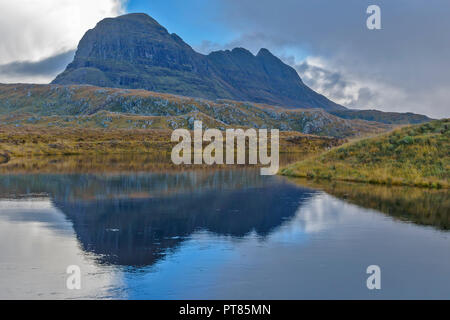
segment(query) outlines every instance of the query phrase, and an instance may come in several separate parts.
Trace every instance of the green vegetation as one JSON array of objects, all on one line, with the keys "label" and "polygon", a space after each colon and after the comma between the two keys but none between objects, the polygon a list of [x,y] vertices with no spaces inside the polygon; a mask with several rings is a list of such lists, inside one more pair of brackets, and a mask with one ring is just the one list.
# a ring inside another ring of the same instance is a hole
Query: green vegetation
[{"label": "green vegetation", "polygon": [[364,139],[335,148],[325,153],[291,165],[281,170],[281,174],[289,176],[373,183],[395,185],[403,185],[438,188],[449,188],[450,168],[450,134],[449,130],[450,120],[445,119],[419,125],[402,128],[375,138]]}]

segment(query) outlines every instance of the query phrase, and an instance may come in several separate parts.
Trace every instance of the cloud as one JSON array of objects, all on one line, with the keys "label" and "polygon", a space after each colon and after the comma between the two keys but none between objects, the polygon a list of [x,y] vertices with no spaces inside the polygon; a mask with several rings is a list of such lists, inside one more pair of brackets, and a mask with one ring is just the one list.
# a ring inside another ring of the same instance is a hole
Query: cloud
[{"label": "cloud", "polygon": [[203,40],[200,44],[196,45],[193,46],[194,50],[196,50],[196,51],[206,55],[214,51],[222,50],[226,48],[221,44],[208,40]]},{"label": "cloud", "polygon": [[12,62],[8,64],[0,65],[0,83],[25,82],[39,83],[40,82],[49,82],[53,79],[72,61],[75,54],[75,50],[71,50],[36,62],[25,61],[17,62]]},{"label": "cloud", "polygon": [[[0,43],[0,63],[3,67],[3,71],[15,72],[16,79],[20,79],[18,71],[29,72],[23,69],[27,66],[31,67],[30,74],[37,78],[36,68],[44,67],[46,58],[54,57],[46,62],[59,61],[65,53],[75,49],[80,39],[87,30],[95,26],[98,21],[106,17],[112,17],[124,13],[123,2],[119,0],[60,0],[56,1],[50,0],[16,0],[14,1],[0,1],[0,8],[1,17],[0,22],[0,30],[2,30],[2,39]],[[6,75],[0,74],[1,81],[5,81]],[[46,78],[44,73],[41,78]],[[31,62],[38,62],[36,65]]]},{"label": "cloud", "polygon": [[395,86],[375,80],[364,78],[334,70],[323,59],[310,57],[305,61],[299,64],[292,64],[307,85],[336,102],[353,109],[376,109],[395,112],[414,112],[428,115],[434,117],[448,117],[448,102],[449,96],[448,87],[437,86],[429,90],[419,90],[412,92],[400,86]]},{"label": "cloud", "polygon": [[307,56],[305,48],[301,48],[295,45],[290,46],[281,39],[276,37],[272,37],[263,33],[257,32],[252,33],[243,34],[233,40],[223,43],[214,42],[209,40],[204,40],[199,44],[193,46],[196,51],[204,54],[208,54],[214,51],[223,50],[231,50],[237,47],[243,47],[255,54],[262,48],[269,49],[274,54],[288,61],[285,63],[294,63],[295,60],[292,54],[296,53],[296,58]]},{"label": "cloud", "polygon": [[[378,0],[377,4],[381,7],[382,23],[382,30],[367,30],[366,25],[366,9],[374,1],[362,0],[349,0],[345,1],[325,0],[317,1],[305,0],[301,1],[283,0],[276,1],[266,0],[227,0],[223,6],[221,23],[226,25],[232,30],[241,34],[236,41],[245,40],[244,47],[260,46],[272,49],[279,55],[288,55],[297,50],[323,62],[322,71],[315,69],[301,70],[313,73],[321,78],[315,80],[309,77],[310,83],[323,93],[334,95],[337,100],[348,101],[348,105],[364,108],[376,108],[387,111],[415,111],[438,117],[450,116],[450,90],[444,88],[450,88],[450,41],[447,30],[450,30],[450,2],[443,0],[431,0],[426,2],[419,0]],[[300,65],[307,58],[296,56],[288,62],[293,66]],[[338,93],[339,85],[347,92]]]},{"label": "cloud", "polygon": [[329,70],[321,64],[316,64],[319,59],[309,58],[300,64],[294,66],[297,71],[301,76],[303,81],[309,86],[320,93],[325,95],[332,100],[338,103],[354,109],[371,109],[375,108],[377,104],[382,103],[381,88],[377,84],[369,83],[365,83],[361,80],[351,79],[347,78],[343,73],[336,71]]},{"label": "cloud", "polygon": [[345,105],[355,104],[358,98],[359,89],[357,87],[356,83],[348,81],[341,73],[331,71],[319,66],[311,64],[313,63],[306,61],[294,67],[302,77],[302,80],[309,86],[321,93],[326,94],[326,96],[338,103]]}]

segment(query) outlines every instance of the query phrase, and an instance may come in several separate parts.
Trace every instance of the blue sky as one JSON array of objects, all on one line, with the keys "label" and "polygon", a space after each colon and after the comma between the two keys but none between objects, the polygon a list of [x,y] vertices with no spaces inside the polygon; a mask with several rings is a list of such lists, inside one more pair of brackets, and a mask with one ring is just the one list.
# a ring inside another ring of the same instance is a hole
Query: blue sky
[{"label": "blue sky", "polygon": [[262,47],[267,48],[282,58],[286,58],[295,59],[296,62],[300,62],[306,59],[309,53],[306,46],[292,45],[274,46],[271,40],[265,42],[263,38],[256,40],[246,41],[245,29],[239,31],[239,25],[235,26],[229,20],[223,13],[229,9],[222,0],[174,0],[170,1],[164,0],[128,0],[126,4],[126,12],[131,13],[142,12],[147,14],[154,18],[170,32],[178,34],[182,39],[197,50],[205,54],[215,50],[224,49],[230,49],[240,46],[247,48],[255,54]]},{"label": "blue sky", "polygon": [[237,32],[234,32],[221,23],[222,19],[219,15],[221,11],[221,2],[208,0],[174,0],[170,1],[164,0],[128,0],[126,7],[127,12],[141,12],[146,13],[155,19],[171,33],[176,33],[192,46],[200,45],[205,40],[224,45],[238,36]]}]

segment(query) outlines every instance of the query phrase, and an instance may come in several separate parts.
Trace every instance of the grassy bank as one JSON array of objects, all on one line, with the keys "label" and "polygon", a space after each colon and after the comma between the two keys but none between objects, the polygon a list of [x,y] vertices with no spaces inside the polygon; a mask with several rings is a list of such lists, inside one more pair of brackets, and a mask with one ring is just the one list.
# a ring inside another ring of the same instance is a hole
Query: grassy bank
[{"label": "grassy bank", "polygon": [[365,139],[343,145],[322,154],[294,164],[282,169],[281,174],[288,176],[372,183],[394,185],[403,185],[439,188],[449,188],[450,168],[450,119],[445,119],[414,126],[408,126],[374,138]]}]

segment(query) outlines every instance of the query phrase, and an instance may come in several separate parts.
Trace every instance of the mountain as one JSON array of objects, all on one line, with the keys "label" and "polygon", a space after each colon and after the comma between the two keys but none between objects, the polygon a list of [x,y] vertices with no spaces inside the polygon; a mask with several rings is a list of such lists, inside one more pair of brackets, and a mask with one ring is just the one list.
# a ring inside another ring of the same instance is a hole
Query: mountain
[{"label": "mountain", "polygon": [[171,34],[155,20],[145,14],[133,13],[114,18],[108,18],[101,21],[84,35],[80,42],[73,62],[68,65],[65,71],[56,77],[52,84],[87,84],[104,87],[139,89],[210,99],[227,99],[275,105],[291,108],[318,108],[337,111],[346,109],[307,87],[293,68],[285,64],[266,49],[261,49],[256,56],[244,48],[213,52],[208,55],[197,53],[176,34]]}]

